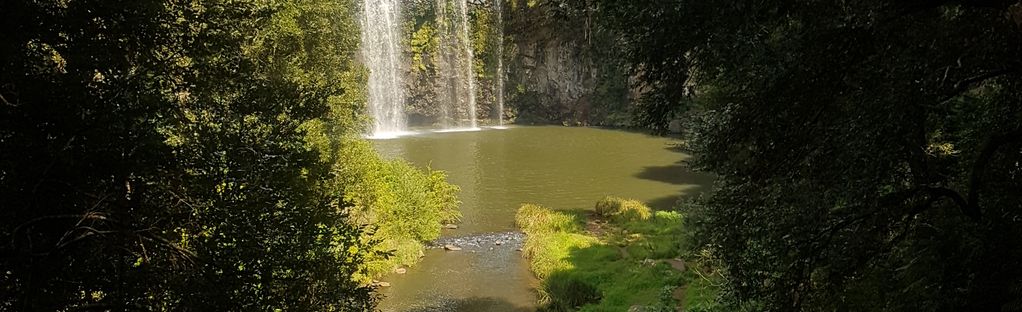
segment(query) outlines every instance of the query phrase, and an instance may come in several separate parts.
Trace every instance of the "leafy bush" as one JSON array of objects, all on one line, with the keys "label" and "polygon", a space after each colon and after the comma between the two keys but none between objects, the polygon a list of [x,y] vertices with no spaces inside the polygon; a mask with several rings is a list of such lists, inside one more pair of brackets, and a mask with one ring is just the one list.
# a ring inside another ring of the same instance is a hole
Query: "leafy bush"
[{"label": "leafy bush", "polygon": [[338,134],[357,130],[364,101],[358,95],[364,71],[357,65],[359,0],[208,1],[137,1],[0,1],[0,20],[18,27],[0,32],[0,192],[4,205],[0,215],[0,310],[37,311],[104,310],[172,311],[373,311],[372,289],[351,279],[362,271],[367,250],[361,228],[349,223],[343,200],[344,188],[336,182],[333,147],[344,144]]},{"label": "leafy bush", "polygon": [[372,148],[368,142],[352,139],[340,149],[341,158],[345,160],[338,163],[339,178],[343,180],[340,184],[345,187],[345,201],[351,205],[351,221],[357,224],[369,226],[375,230],[365,240],[378,240],[377,256],[367,262],[369,272],[364,280],[389,272],[396,267],[413,265],[422,254],[423,243],[440,238],[442,224],[458,221],[460,213],[457,209],[460,203],[457,197],[458,187],[446,182],[446,175],[440,171],[417,169],[405,161],[382,159]]}]

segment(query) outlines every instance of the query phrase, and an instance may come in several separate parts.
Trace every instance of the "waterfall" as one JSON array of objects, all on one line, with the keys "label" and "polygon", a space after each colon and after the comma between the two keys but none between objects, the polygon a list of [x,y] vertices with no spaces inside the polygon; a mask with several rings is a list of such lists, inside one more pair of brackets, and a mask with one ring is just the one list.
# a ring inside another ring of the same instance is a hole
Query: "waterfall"
[{"label": "waterfall", "polygon": [[[478,127],[476,109],[477,104],[476,95],[476,85],[474,67],[474,54],[470,32],[467,0],[436,0],[436,16],[440,39],[441,50],[438,59],[438,83],[441,106],[440,126],[447,129],[469,128],[473,129]],[[453,10],[449,10],[452,2],[454,6]]]},{"label": "waterfall", "polygon": [[497,117],[499,126],[504,126],[504,97],[505,77],[503,65],[504,37],[504,30],[503,11],[502,4],[503,0],[494,0],[497,14],[497,64],[497,80],[496,95],[498,107],[498,112]]},{"label": "waterfall", "polygon": [[362,28],[362,50],[365,62],[370,71],[368,85],[369,103],[368,107],[373,119],[372,136],[377,137],[393,137],[405,131],[406,127],[404,88],[401,75],[402,53],[400,46],[400,0],[365,0],[363,7],[364,18]]},{"label": "waterfall", "polygon": [[474,52],[472,46],[472,41],[470,35],[467,10],[468,4],[468,0],[455,1],[459,4],[460,11],[462,46],[466,55],[466,60],[463,64],[463,69],[465,73],[466,80],[468,87],[467,101],[470,124],[470,128],[477,128],[476,99],[476,92],[474,66]]}]

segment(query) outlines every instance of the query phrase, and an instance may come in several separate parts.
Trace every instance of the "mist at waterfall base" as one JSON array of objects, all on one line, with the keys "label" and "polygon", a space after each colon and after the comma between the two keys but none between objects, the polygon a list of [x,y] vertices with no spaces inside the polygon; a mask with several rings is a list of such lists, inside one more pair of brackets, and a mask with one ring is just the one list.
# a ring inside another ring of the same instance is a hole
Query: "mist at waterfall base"
[{"label": "mist at waterfall base", "polygon": [[[368,86],[368,110],[373,120],[369,139],[391,139],[426,132],[458,132],[482,130],[477,119],[477,83],[473,67],[475,55],[472,44],[467,0],[435,0],[437,33],[440,51],[437,61],[436,78],[442,87],[437,94],[439,115],[430,126],[410,129],[406,110],[406,93],[403,73],[407,65],[401,44],[401,0],[366,0],[364,4],[364,11],[362,40],[365,63],[370,72]],[[505,129],[503,121],[503,94],[504,82],[502,29],[498,29],[498,42],[497,95],[498,116],[493,129]],[[500,20],[501,1],[494,2]]]}]

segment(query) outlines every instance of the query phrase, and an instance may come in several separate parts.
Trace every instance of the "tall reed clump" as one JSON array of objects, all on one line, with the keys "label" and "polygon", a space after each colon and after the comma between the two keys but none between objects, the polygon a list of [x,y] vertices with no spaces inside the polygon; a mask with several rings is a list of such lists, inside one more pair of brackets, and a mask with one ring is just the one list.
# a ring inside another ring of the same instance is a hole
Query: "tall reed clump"
[{"label": "tall reed clump", "polygon": [[571,250],[590,247],[598,242],[597,238],[581,234],[585,218],[580,212],[556,211],[532,204],[524,204],[518,211],[515,218],[516,224],[527,236],[523,249],[524,255],[530,259],[530,269],[541,279],[545,278],[556,271],[569,270],[574,268],[569,260]]},{"label": "tall reed clump", "polygon": [[643,221],[648,220],[653,216],[652,209],[647,206],[643,203],[636,200],[609,196],[602,199],[596,203],[595,208],[596,214],[605,219],[621,222],[636,221]]}]

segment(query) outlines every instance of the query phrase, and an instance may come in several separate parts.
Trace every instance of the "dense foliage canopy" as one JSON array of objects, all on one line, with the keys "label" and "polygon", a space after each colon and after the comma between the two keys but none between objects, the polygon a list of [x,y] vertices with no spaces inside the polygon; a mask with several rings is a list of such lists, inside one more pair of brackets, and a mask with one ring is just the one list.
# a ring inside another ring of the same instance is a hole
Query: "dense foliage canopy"
[{"label": "dense foliage canopy", "polygon": [[[0,310],[34,311],[45,310],[372,310],[376,301],[368,282],[379,271],[366,263],[387,262],[394,240],[420,248],[421,241],[435,238],[442,222],[457,218],[456,187],[447,184],[441,172],[422,172],[400,161],[384,161],[360,139],[367,118],[364,113],[366,70],[357,64],[360,3],[351,0],[261,1],[142,0],[138,1],[14,1],[0,2],[0,152]],[[367,177],[358,165],[393,168]],[[405,229],[398,235],[380,234],[395,227]],[[368,223],[354,216],[381,216]]]},{"label": "dense foliage canopy", "polygon": [[703,248],[712,252],[729,280],[727,301],[746,308],[773,310],[1017,311],[1022,307],[1022,141],[1022,5],[1013,1],[714,1],[562,1],[600,11],[608,27],[617,31],[640,83],[650,89],[641,104],[646,123],[661,131],[671,119],[681,116],[694,121],[689,131],[692,147],[700,156],[697,166],[721,176],[714,195],[697,208],[689,210]]}]

